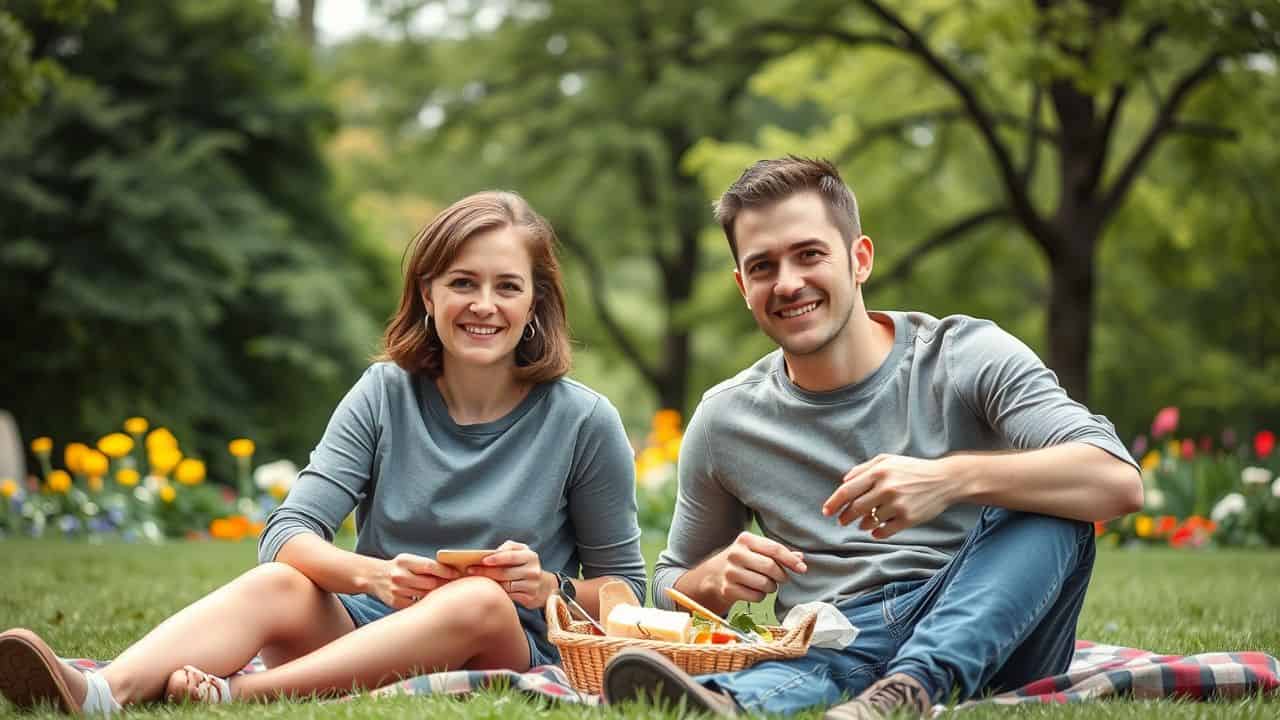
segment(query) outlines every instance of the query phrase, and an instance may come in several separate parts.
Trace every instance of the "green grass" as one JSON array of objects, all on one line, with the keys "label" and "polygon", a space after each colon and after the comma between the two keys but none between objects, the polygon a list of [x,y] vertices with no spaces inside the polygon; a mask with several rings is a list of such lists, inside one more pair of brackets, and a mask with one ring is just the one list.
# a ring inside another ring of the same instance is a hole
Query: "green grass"
[{"label": "green grass", "polygon": [[[53,542],[0,541],[0,627],[27,626],[41,633],[63,655],[110,657],[174,611],[249,568],[256,558],[252,544],[91,545]],[[1280,552],[1231,552],[1113,551],[1102,552],[1080,623],[1080,638],[1182,654],[1219,650],[1255,649],[1280,653]],[[507,692],[484,692],[464,701],[446,698],[395,698],[334,703],[293,702],[252,708],[253,715],[267,718],[428,717],[480,719],[516,717],[561,718],[672,718],[675,713],[648,707],[593,709],[549,704]],[[1220,718],[1273,718],[1280,715],[1280,696],[1225,703],[1107,701],[1061,707],[989,707],[966,711],[962,718]],[[233,717],[246,711],[244,705],[218,708],[156,706],[129,714],[134,717]],[[18,717],[11,707],[0,701],[0,718]],[[651,562],[657,548],[645,547]]]}]

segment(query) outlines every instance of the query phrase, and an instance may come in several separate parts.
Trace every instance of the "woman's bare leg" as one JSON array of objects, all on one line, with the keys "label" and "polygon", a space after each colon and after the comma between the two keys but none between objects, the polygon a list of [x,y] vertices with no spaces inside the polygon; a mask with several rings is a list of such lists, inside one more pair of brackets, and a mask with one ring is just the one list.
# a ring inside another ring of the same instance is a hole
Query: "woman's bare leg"
[{"label": "woman's bare leg", "polygon": [[281,696],[342,693],[354,689],[374,689],[402,677],[439,670],[466,668],[509,668],[525,671],[530,663],[528,642],[510,599],[497,583],[481,576],[457,579],[434,591],[410,607],[359,628],[310,653],[265,672],[236,676],[230,684],[235,699],[274,699]]},{"label": "woman's bare leg", "polygon": [[[124,704],[159,698],[173,672],[188,664],[222,677],[237,671],[261,651],[265,662],[282,663],[310,652],[355,629],[352,621],[337,596],[322,590],[299,571],[282,563],[267,563],[249,571],[170,617],[126,650],[102,671],[117,701]],[[79,686],[72,691],[83,698],[84,682],[76,670],[69,668]]]}]

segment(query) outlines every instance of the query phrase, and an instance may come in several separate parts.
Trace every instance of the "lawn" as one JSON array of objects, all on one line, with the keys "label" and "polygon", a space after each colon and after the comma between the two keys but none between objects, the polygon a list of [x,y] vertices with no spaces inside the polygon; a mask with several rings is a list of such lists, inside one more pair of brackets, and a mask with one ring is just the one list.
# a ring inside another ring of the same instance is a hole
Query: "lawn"
[{"label": "lawn", "polygon": [[[252,544],[191,543],[160,546],[0,541],[0,627],[27,626],[41,632],[61,653],[97,657],[109,657],[171,613],[249,567],[256,557]],[[1215,650],[1257,649],[1280,653],[1280,552],[1102,551],[1080,624],[1080,638],[1183,654]],[[322,704],[303,702],[253,707],[254,715],[277,718],[413,717],[502,718],[629,718],[674,717],[674,713],[643,707],[604,710],[552,705],[511,693],[488,692],[464,702],[446,698],[399,698]],[[1280,715],[1280,696],[1229,703],[1191,703],[1112,701],[1060,707],[980,708],[964,712],[963,718],[1122,718],[1145,717],[1202,718],[1274,718]],[[245,711],[245,705],[210,709],[200,707],[156,708],[130,714],[135,717],[237,716]],[[12,708],[0,700],[0,718],[17,717]]]}]

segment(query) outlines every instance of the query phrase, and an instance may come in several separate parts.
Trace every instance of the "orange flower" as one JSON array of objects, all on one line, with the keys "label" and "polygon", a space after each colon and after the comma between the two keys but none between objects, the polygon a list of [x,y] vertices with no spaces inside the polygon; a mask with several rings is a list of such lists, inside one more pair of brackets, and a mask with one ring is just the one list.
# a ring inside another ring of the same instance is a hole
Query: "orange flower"
[{"label": "orange flower", "polygon": [[213,520],[210,525],[210,536],[216,539],[238,541],[250,535],[253,531],[253,524],[242,514]]},{"label": "orange flower", "polygon": [[123,457],[131,452],[134,446],[134,442],[131,437],[123,433],[111,433],[99,439],[97,443],[98,450],[111,458],[118,459]]},{"label": "orange flower", "polygon": [[109,471],[109,461],[106,455],[98,451],[89,449],[84,452],[80,459],[80,464],[81,472],[90,478],[100,478]]},{"label": "orange flower", "polygon": [[1094,529],[1095,537],[1098,537],[1104,534],[1106,530],[1106,523],[1101,521],[1094,521]]},{"label": "orange flower", "polygon": [[68,471],[75,474],[83,474],[81,463],[82,459],[85,453],[89,452],[90,448],[86,445],[81,443],[69,443],[64,450],[64,464]]},{"label": "orange flower", "polygon": [[1173,516],[1166,515],[1164,516],[1160,516],[1157,522],[1156,532],[1160,535],[1164,535],[1173,532],[1178,526],[1177,519]]},{"label": "orange flower", "polygon": [[53,442],[51,438],[46,436],[43,436],[33,439],[30,446],[33,453],[39,455],[49,454],[53,446]]}]

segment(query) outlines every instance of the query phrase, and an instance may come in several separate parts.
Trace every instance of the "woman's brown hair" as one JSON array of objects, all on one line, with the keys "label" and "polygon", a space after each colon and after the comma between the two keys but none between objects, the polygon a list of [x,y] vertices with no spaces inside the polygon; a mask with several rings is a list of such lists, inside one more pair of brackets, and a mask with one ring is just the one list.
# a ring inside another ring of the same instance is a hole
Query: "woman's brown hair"
[{"label": "woman's brown hair", "polygon": [[424,323],[426,312],[420,287],[449,268],[467,241],[478,234],[508,227],[515,229],[525,240],[532,261],[534,333],[531,339],[521,339],[516,350],[516,377],[524,381],[538,383],[556,379],[567,373],[572,365],[564,293],[558,261],[555,253],[556,237],[551,225],[517,193],[505,191],[486,191],[462,198],[441,212],[416,235],[408,248],[401,301],[384,334],[383,353],[377,359],[390,360],[410,373],[422,373],[435,379],[443,372],[444,348],[434,327],[434,320]]}]

